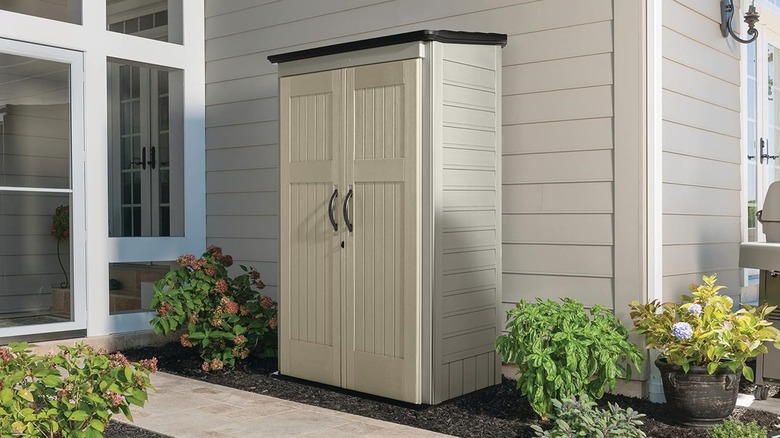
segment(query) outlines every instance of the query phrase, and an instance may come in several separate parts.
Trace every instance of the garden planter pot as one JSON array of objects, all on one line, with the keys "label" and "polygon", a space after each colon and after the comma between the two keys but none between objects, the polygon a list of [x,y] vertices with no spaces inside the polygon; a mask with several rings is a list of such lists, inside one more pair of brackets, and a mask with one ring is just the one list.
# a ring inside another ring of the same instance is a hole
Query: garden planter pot
[{"label": "garden planter pot", "polygon": [[741,372],[741,366],[734,373],[728,369],[720,368],[711,375],[707,373],[706,367],[692,366],[686,374],[680,366],[668,364],[665,359],[657,359],[654,364],[660,369],[666,401],[675,408],[679,421],[686,426],[701,427],[712,427],[730,415],[735,408]]}]

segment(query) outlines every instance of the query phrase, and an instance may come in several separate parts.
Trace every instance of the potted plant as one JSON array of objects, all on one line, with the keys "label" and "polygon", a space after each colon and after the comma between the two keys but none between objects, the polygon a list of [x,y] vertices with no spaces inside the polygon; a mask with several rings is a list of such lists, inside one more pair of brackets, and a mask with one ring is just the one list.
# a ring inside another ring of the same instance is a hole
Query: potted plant
[{"label": "potted plant", "polygon": [[631,315],[637,333],[645,335],[648,349],[653,348],[659,350],[660,356],[655,362],[661,373],[666,401],[674,406],[680,420],[683,424],[691,426],[710,426],[729,416],[735,407],[740,373],[751,382],[754,377],[752,369],[744,365],[746,361],[768,351],[766,342],[773,342],[776,348],[780,348],[780,332],[764,318],[776,308],[763,305],[759,307],[744,305],[740,310],[732,311],[733,301],[730,297],[718,294],[724,286],[715,286],[716,274],[702,277],[704,285],[691,285],[692,296],[682,295],[680,303],[670,302],[660,303],[656,300],[644,305],[636,301],[631,304]]}]

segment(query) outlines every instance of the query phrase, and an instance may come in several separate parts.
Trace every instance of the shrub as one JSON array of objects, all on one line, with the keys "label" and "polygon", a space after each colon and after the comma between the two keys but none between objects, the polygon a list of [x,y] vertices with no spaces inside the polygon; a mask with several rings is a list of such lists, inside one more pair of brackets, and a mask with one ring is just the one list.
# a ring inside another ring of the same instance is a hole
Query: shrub
[{"label": "shrub", "polygon": [[0,347],[0,436],[57,437],[100,437],[113,414],[121,412],[132,420],[129,405],[143,406],[147,398],[147,391],[151,386],[149,377],[157,368],[157,359],[131,363],[120,353],[108,354],[103,351],[96,351],[90,345],[79,344],[74,347],[60,346],[59,354],[34,355],[25,343],[12,343],[7,347]]},{"label": "shrub", "polygon": [[536,425],[531,426],[536,432],[537,437],[554,438],[585,437],[618,438],[643,438],[647,435],[638,428],[644,423],[639,419],[645,415],[632,410],[631,408],[623,409],[616,404],[608,403],[608,410],[597,409],[595,402],[590,401],[584,396],[578,400],[575,398],[562,402],[558,400],[552,400],[556,412],[551,416],[554,420],[554,427],[546,432]]},{"label": "shrub", "polygon": [[190,254],[179,257],[177,261],[181,266],[178,270],[170,272],[154,286],[155,294],[150,305],[158,314],[150,321],[156,333],[168,333],[184,327],[188,331],[179,338],[184,347],[195,347],[204,361],[202,367],[204,371],[219,370],[225,366],[233,367],[237,359],[246,359],[251,352],[264,357],[274,357],[276,352],[277,304],[270,298],[262,295],[256,290],[265,287],[256,269],[240,266],[244,273],[231,279],[226,269],[233,264],[232,256],[222,254],[220,247],[210,246],[199,259]]},{"label": "shrub", "polygon": [[713,374],[719,367],[727,367],[734,372],[742,365],[742,372],[746,379],[754,381],[753,369],[744,365],[747,360],[768,352],[767,344],[771,342],[780,349],[780,332],[765,318],[777,307],[764,305],[757,307],[745,305],[737,312],[732,311],[733,299],[719,293],[723,286],[715,286],[717,276],[702,276],[704,284],[689,286],[693,296],[681,295],[682,305],[674,302],[659,303],[656,299],[644,305],[636,301],[631,303],[631,315],[638,334],[642,334],[646,337],[648,349],[655,348],[668,363],[681,366],[686,374],[692,365],[706,367],[709,374]]},{"label": "shrub", "polygon": [[730,420],[726,419],[720,424],[712,428],[707,435],[708,438],[733,438],[737,437],[742,438],[763,438],[767,437],[767,428],[758,425],[755,420],[747,423],[737,420]]},{"label": "shrub", "polygon": [[523,300],[508,312],[507,334],[499,336],[496,342],[497,351],[503,358],[505,362],[518,364],[517,386],[523,395],[527,397],[533,409],[544,419],[551,412],[553,399],[564,400],[576,395],[587,394],[593,399],[602,398],[606,386],[613,391],[617,378],[631,378],[630,362],[638,369],[644,358],[640,349],[628,341],[628,331],[610,311],[601,306],[594,306],[590,311],[592,319],[586,314],[583,305],[567,297],[561,303],[539,300],[535,303],[528,303]]}]

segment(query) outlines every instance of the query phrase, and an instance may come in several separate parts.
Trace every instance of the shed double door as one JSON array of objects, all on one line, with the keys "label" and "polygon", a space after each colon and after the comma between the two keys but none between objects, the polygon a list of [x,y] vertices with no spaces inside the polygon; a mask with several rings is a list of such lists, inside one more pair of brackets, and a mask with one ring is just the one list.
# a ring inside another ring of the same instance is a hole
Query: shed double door
[{"label": "shed double door", "polygon": [[282,374],[419,404],[420,400],[420,237],[419,152],[420,136],[420,60],[405,60],[280,78],[280,177],[281,209],[280,296],[282,313],[280,324],[280,365]]}]

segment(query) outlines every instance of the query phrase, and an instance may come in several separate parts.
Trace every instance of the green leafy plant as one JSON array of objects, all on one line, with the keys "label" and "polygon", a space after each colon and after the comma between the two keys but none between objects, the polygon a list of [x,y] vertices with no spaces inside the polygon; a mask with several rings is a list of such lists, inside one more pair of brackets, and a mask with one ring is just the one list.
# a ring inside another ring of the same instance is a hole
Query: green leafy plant
[{"label": "green leafy plant", "polygon": [[51,235],[55,237],[59,241],[66,240],[69,236],[69,206],[65,205],[60,205],[55,210],[55,212],[52,218]]},{"label": "green leafy plant", "polygon": [[256,269],[240,266],[244,273],[233,278],[228,275],[227,268],[233,264],[232,256],[222,254],[220,247],[210,246],[199,259],[191,254],[180,256],[177,261],[182,267],[169,273],[154,285],[155,294],[149,306],[158,313],[151,321],[155,333],[168,333],[185,327],[187,331],[179,340],[183,346],[197,348],[203,361],[202,370],[211,371],[234,366],[237,359],[245,359],[252,353],[265,357],[272,357],[276,355],[277,304],[269,297],[261,295],[257,290],[265,287]]},{"label": "green leafy plant", "polygon": [[612,391],[615,387],[617,378],[631,378],[631,363],[638,369],[644,358],[641,350],[628,341],[628,331],[616,318],[612,312],[601,306],[594,306],[590,311],[590,318],[581,303],[567,298],[560,303],[548,300],[529,303],[523,300],[508,312],[507,334],[499,336],[496,342],[497,351],[507,363],[515,363],[518,367],[517,385],[523,396],[527,397],[532,407],[543,419],[551,412],[553,399],[564,400],[576,395],[586,394],[595,399],[602,398],[606,386]]},{"label": "green leafy plant", "polygon": [[49,437],[100,437],[113,414],[121,412],[132,421],[129,405],[143,406],[147,398],[147,391],[151,387],[149,375],[157,370],[157,359],[152,359],[131,363],[120,353],[108,354],[104,351],[96,351],[90,345],[79,344],[74,347],[60,346],[59,354],[35,355],[26,343],[12,343],[7,347],[0,347],[0,436]]},{"label": "green leafy plant", "polygon": [[570,438],[577,437],[600,438],[643,438],[647,435],[638,428],[643,424],[640,419],[645,416],[630,408],[624,409],[615,404],[608,403],[608,409],[603,410],[596,407],[596,403],[591,401],[586,396],[582,396],[578,399],[574,398],[565,401],[553,400],[554,413],[551,417],[554,421],[552,429],[545,431],[538,425],[531,426],[536,432],[536,437],[553,438]]},{"label": "green leafy plant", "polygon": [[703,366],[711,374],[723,365],[734,372],[741,366],[744,377],[750,381],[754,378],[752,369],[744,365],[747,360],[767,352],[766,342],[773,342],[776,348],[780,348],[780,332],[764,319],[776,306],[753,307],[746,304],[737,312],[732,311],[733,301],[730,297],[718,294],[724,287],[715,285],[717,278],[715,274],[702,277],[704,284],[689,286],[693,296],[682,295],[680,303],[668,302],[661,304],[656,300],[644,305],[636,301],[631,304],[631,314],[637,333],[645,335],[648,348],[656,348],[668,363],[681,366],[686,373],[693,366]]},{"label": "green leafy plant", "polygon": [[720,424],[712,428],[707,434],[707,438],[763,438],[767,437],[767,430],[765,427],[759,426],[755,420],[748,423],[745,423],[739,420],[730,420],[726,419]]}]

